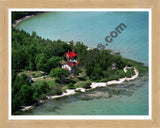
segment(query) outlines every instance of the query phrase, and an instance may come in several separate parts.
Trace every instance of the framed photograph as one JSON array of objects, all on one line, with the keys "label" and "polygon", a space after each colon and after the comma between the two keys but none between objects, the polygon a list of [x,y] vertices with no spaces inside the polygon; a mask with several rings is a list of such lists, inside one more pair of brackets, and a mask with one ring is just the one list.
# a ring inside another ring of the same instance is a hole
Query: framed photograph
[{"label": "framed photograph", "polygon": [[131,2],[124,1],[113,3],[106,1],[100,2],[92,1],[85,3],[81,1],[77,1],[72,3],[64,1],[60,3],[56,1],[48,2],[42,1],[38,1],[34,3],[23,1],[16,3],[16,1],[2,1],[1,4],[1,37],[1,74],[1,110],[0,123],[1,127],[64,127],[150,127],[160,128],[159,119],[159,96],[158,80],[158,49],[159,33],[158,28],[159,24],[158,13],[160,9],[157,1]]}]

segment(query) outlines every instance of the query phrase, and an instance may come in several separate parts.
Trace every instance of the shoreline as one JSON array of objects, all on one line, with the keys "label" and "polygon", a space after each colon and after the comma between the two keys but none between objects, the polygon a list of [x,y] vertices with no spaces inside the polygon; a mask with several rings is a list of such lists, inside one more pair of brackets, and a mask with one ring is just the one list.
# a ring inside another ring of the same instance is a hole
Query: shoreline
[{"label": "shoreline", "polygon": [[[114,84],[121,84],[125,81],[128,81],[133,80],[137,78],[139,74],[138,70],[134,67],[135,76],[134,74],[131,78],[123,77],[125,78],[121,78],[118,80],[114,80],[106,82],[91,82],[93,83],[89,86],[92,88],[88,89],[82,88],[71,89],[67,89],[66,92],[65,91],[62,95],[46,96],[47,100],[40,100],[36,103],[38,103],[42,104],[48,101],[49,100],[50,100],[66,96],[73,95],[77,93],[76,91],[78,91],[82,92],[82,93],[87,91],[90,90],[94,89],[98,87],[103,87]],[[23,108],[18,111],[21,111],[22,112],[30,110],[36,107],[36,106],[34,103],[33,105],[27,106],[23,106]],[[124,72],[127,72],[127,68],[129,69],[132,67],[124,67]]]},{"label": "shoreline", "polygon": [[47,13],[45,12],[39,12],[41,13],[31,14],[33,15],[28,15],[22,18],[15,20],[13,24],[11,25],[16,28],[18,24],[25,20],[30,18],[34,16],[40,15],[44,13]]}]

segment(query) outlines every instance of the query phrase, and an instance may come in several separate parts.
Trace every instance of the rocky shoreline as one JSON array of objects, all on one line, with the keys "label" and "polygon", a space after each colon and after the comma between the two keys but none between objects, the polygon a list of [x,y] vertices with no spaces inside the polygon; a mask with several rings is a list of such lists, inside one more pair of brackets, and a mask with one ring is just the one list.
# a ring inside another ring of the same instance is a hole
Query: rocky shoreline
[{"label": "rocky shoreline", "polygon": [[[73,95],[77,93],[77,91],[82,92],[82,93],[92,89],[94,89],[98,87],[103,87],[114,84],[120,84],[126,81],[128,81],[133,80],[137,78],[139,74],[138,70],[135,68],[134,69],[135,75],[134,75],[130,78],[124,77],[126,78],[122,78],[118,80],[114,80],[106,82],[91,82],[93,83],[89,86],[92,88],[88,89],[82,88],[71,89],[67,89],[66,92],[65,91],[62,95],[46,96],[47,99],[45,100],[40,100],[36,103],[32,105],[28,106],[24,106],[18,111],[22,111],[22,112],[33,109],[35,107],[38,105],[40,105],[46,102],[51,99],[54,99],[66,96]],[[123,69],[125,73],[126,71],[127,73],[127,68],[131,69],[130,68],[132,67],[126,67]]]}]

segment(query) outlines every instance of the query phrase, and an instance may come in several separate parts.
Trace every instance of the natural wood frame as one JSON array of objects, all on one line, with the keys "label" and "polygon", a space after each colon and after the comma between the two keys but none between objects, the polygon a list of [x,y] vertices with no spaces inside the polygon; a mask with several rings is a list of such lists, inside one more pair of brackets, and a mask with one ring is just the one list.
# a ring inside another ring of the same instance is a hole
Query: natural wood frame
[{"label": "natural wood frame", "polygon": [[[158,55],[160,55],[160,50],[158,50],[160,39],[160,35],[159,37],[160,31],[159,32],[160,24],[160,17],[159,19],[160,11],[160,1],[158,0],[111,0],[98,0],[100,1],[92,0],[85,0],[87,1],[79,0],[72,0],[70,1],[62,0],[9,0],[0,0],[0,57],[0,99],[1,103],[0,104],[0,128],[24,128],[45,127],[49,128],[54,127],[71,128],[69,127],[84,128],[86,127],[89,128],[99,127],[104,128],[108,127],[111,128],[120,128],[124,127],[129,128],[160,128],[160,87],[159,89],[160,82],[159,75],[160,68],[159,64],[160,58]],[[9,8],[151,8],[152,10],[152,119],[150,120],[9,120],[8,117],[9,116],[8,111],[8,84],[9,80],[8,71],[9,73],[8,67],[8,63],[9,63],[8,59],[9,55],[8,52],[8,44],[9,40],[8,35],[9,30],[8,17]]]}]

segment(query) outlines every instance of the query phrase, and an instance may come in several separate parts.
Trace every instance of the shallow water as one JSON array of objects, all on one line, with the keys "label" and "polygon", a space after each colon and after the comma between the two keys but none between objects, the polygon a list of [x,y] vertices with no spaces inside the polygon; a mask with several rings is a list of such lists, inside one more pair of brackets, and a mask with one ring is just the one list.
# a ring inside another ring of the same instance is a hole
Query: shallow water
[{"label": "shallow water", "polygon": [[84,93],[78,95],[72,96],[51,100],[44,104],[35,108],[33,110],[23,113],[25,115],[148,115],[148,82],[147,78],[144,78],[115,86],[100,88],[94,90],[90,92]]},{"label": "shallow water", "polygon": [[[109,44],[105,47],[117,52],[120,52],[122,56],[142,62],[146,65],[148,65],[148,26],[148,12],[50,12],[30,18],[20,23],[16,28],[23,29],[30,33],[34,31],[40,36],[47,39],[55,40],[59,39],[67,41],[81,41],[90,47],[96,47],[98,43],[106,44],[105,37],[111,33],[120,23],[124,23],[127,27],[126,29],[119,34],[117,38],[114,38],[113,42]],[[146,80],[140,79],[135,81],[123,84],[123,86],[119,85],[119,89],[126,90],[116,94],[115,94],[117,87],[114,89],[109,91],[107,87],[101,89],[97,89],[86,94],[82,94],[75,96],[71,96],[63,98],[56,100],[51,100],[41,106],[37,107],[31,111],[22,114],[33,115],[148,115],[148,107],[149,109],[148,100],[148,79]],[[134,86],[128,86],[133,83],[134,83]]]}]

